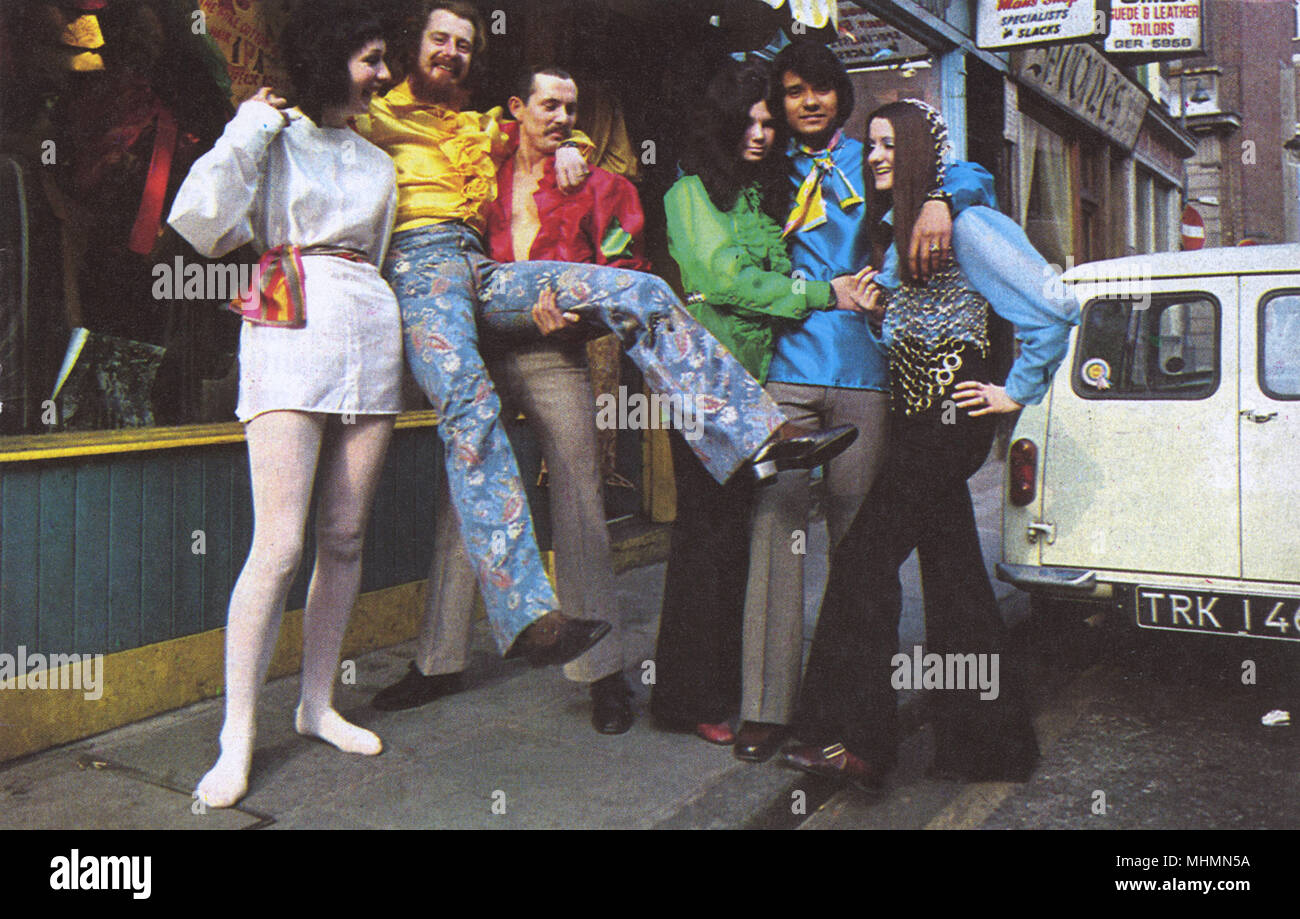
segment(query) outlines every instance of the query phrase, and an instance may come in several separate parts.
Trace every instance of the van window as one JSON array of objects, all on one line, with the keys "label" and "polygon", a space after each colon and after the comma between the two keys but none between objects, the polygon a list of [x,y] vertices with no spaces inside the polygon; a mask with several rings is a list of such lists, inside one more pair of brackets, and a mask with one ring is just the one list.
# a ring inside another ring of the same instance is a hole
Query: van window
[{"label": "van window", "polygon": [[1190,294],[1150,299],[1094,299],[1084,307],[1072,383],[1076,392],[1087,399],[1197,399],[1209,397],[1216,391],[1219,379],[1220,319],[1219,303],[1207,294]]},{"label": "van window", "polygon": [[1272,292],[1261,301],[1260,328],[1259,374],[1261,388],[1266,394],[1275,398],[1289,399],[1300,398],[1300,292]]}]

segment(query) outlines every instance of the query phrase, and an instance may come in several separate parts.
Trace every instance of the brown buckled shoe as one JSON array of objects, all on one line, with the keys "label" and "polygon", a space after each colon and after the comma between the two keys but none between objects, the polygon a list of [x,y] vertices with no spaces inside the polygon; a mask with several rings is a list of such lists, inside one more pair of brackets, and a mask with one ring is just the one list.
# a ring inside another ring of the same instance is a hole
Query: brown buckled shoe
[{"label": "brown buckled shoe", "polygon": [[810,774],[851,784],[865,791],[878,792],[883,786],[884,773],[848,751],[841,742],[823,748],[812,745],[802,745],[789,748],[782,754],[785,764]]}]

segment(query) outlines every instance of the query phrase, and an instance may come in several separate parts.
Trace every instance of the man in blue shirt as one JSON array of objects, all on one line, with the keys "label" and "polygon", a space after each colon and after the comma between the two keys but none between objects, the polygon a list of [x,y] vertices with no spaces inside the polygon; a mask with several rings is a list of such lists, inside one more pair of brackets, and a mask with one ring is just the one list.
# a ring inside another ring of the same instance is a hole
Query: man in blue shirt
[{"label": "man in blue shirt", "polygon": [[[829,47],[810,40],[787,45],[775,58],[769,110],[787,126],[791,208],[784,230],[796,278],[825,281],[861,270],[870,260],[871,241],[865,222],[864,145],[841,131],[854,107],[854,89],[846,71]],[[846,531],[881,467],[889,414],[888,355],[862,312],[819,311],[779,335],[766,389],[792,420],[800,424],[854,424],[860,433],[857,442],[824,468],[824,508],[832,550]],[[809,476],[805,473],[788,476],[759,495],[755,506],[746,602],[743,656],[742,724],[734,752],[740,759],[765,760],[778,747],[793,716],[802,662],[804,593],[802,555],[810,513]],[[950,258],[952,213],[972,204],[992,204],[992,176],[976,163],[954,163],[948,167],[944,186],[935,190],[915,225],[910,253],[914,275],[922,279]]]}]

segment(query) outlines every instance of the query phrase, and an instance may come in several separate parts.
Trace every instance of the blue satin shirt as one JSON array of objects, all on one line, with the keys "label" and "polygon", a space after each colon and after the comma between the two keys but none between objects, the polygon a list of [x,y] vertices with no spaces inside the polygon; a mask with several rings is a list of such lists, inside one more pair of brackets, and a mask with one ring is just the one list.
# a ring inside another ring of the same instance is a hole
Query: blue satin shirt
[{"label": "blue satin shirt", "polygon": [[[889,391],[888,355],[863,314],[834,309],[811,314],[801,325],[788,327],[778,338],[768,377],[769,381],[811,385]],[[792,265],[796,275],[821,282],[858,271],[870,261],[869,235],[860,231],[867,206],[861,202],[842,209],[840,182],[823,183],[827,221],[816,227],[799,229],[788,237]],[[948,165],[943,190],[952,196],[953,215],[974,204],[994,205],[992,176],[977,163],[959,162]],[[860,141],[842,136],[830,155],[858,195],[866,194],[863,172],[864,146]],[[787,152],[792,186],[798,189],[813,167],[814,155],[802,152],[793,140]]]}]

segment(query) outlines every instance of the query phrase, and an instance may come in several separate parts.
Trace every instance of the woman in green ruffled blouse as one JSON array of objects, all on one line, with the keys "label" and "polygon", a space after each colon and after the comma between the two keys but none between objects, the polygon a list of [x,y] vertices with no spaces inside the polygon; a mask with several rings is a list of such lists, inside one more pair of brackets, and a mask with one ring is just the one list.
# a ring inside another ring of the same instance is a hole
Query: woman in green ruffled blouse
[{"label": "woman in green ruffled blouse", "polygon": [[[679,266],[688,309],[759,381],[765,382],[780,323],[802,321],[812,310],[861,309],[869,273],[825,282],[794,278],[778,218],[763,205],[783,203],[785,177],[780,158],[771,156],[776,128],[766,104],[770,75],[764,64],[730,64],[712,80],[693,119],[690,145],[680,164],[684,174],[665,195],[669,251]],[[689,431],[673,431],[671,439],[677,490],[677,519],[673,532],[659,636],[651,710],[662,725],[694,731],[709,742],[736,746],[737,756],[753,746],[746,735],[770,726],[744,724],[739,742],[730,724],[740,702],[741,633],[748,568],[751,485],[736,478],[723,487],[706,474],[683,440]]]}]

